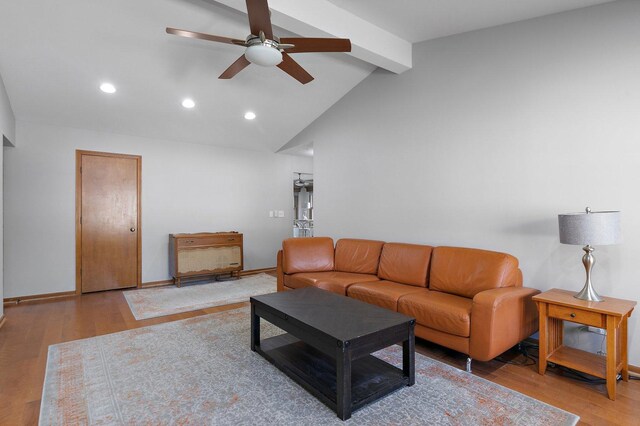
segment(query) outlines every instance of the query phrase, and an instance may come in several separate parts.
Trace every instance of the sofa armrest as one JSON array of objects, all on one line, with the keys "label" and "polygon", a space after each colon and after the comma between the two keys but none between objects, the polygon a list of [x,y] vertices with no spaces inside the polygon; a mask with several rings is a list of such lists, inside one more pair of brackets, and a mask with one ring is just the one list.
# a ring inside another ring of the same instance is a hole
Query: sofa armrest
[{"label": "sofa armrest", "polygon": [[283,259],[283,251],[279,250],[277,254],[277,292],[281,292],[284,291],[284,282]]},{"label": "sofa armrest", "polygon": [[541,291],[524,287],[506,287],[479,292],[473,299],[471,314],[470,344],[469,351],[471,358],[483,361],[487,361],[494,358],[534,333],[538,328],[538,312],[532,297]]}]

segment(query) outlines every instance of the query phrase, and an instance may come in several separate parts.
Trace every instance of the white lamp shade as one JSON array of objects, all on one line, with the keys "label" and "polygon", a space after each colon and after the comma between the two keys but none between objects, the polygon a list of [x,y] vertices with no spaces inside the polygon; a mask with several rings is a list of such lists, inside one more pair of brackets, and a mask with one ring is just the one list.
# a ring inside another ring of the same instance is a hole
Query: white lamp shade
[{"label": "white lamp shade", "polygon": [[560,242],[563,244],[582,245],[608,245],[622,243],[621,224],[621,211],[599,211],[601,212],[558,214]]},{"label": "white lamp shade", "polygon": [[262,44],[248,46],[245,52],[245,56],[248,61],[254,64],[262,66],[274,66],[279,64],[282,60],[282,53],[274,47],[267,46]]}]

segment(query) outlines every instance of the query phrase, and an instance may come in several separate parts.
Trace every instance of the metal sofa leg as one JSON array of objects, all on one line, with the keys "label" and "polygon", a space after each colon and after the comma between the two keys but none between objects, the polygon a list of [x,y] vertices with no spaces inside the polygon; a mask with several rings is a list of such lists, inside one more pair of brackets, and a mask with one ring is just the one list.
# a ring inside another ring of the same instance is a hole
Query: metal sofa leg
[{"label": "metal sofa leg", "polygon": [[471,366],[472,362],[472,358],[468,357],[466,363],[466,372],[471,373],[472,371]]}]

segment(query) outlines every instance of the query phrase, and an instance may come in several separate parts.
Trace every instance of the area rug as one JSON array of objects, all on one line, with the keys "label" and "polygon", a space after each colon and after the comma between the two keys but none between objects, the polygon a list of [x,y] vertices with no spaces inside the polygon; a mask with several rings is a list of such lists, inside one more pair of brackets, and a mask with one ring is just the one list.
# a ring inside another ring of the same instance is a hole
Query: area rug
[{"label": "area rug", "polygon": [[[342,423],[332,411],[260,356],[249,349],[250,333],[249,308],[233,310],[50,346],[40,412],[40,425],[90,424],[113,425],[159,424],[166,425],[393,425],[575,425],[579,417],[422,355],[416,353],[416,385],[402,389],[354,413],[350,420]],[[402,363],[402,350],[398,345],[375,354],[399,367]],[[267,337],[283,332],[262,320],[262,336]]]},{"label": "area rug", "polygon": [[179,287],[172,286],[126,291],[123,294],[136,320],[139,320],[196,310],[204,308],[248,301],[251,296],[276,292],[276,278],[263,273],[245,277],[238,280],[220,281],[204,284],[196,284]]}]

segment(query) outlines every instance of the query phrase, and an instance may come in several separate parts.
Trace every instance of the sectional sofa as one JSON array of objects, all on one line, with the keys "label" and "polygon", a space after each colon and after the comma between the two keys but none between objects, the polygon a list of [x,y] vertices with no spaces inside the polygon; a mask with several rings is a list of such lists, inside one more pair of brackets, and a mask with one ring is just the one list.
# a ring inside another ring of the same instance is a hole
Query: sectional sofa
[{"label": "sectional sofa", "polygon": [[415,336],[425,339],[468,355],[466,370],[470,371],[472,359],[488,362],[538,330],[537,309],[531,299],[539,290],[522,287],[522,274],[516,258],[508,254],[471,248],[445,247],[355,239],[339,239],[335,245],[329,237],[287,238],[277,256],[277,289],[282,291],[312,286],[357,299],[409,315],[416,319]]}]

